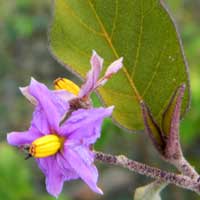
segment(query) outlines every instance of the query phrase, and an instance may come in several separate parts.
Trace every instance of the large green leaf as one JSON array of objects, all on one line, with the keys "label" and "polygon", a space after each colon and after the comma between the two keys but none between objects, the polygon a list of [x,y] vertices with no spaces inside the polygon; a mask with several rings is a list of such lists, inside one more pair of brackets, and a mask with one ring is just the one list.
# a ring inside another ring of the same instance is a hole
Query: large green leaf
[{"label": "large green leaf", "polygon": [[113,116],[114,120],[120,125],[130,130],[135,130],[142,129],[143,125],[139,103],[142,98],[149,105],[155,118],[160,122],[161,115],[175,90],[181,83],[186,82],[187,86],[186,92],[183,104],[183,113],[188,106],[189,98],[188,75],[181,45],[173,22],[168,13],[159,0],[84,0],[57,0],[53,3],[55,7],[53,20],[49,35],[51,51],[56,59],[84,79],[87,72],[90,68],[89,61],[91,54],[93,48],[105,59],[104,63],[106,66],[119,57],[124,56],[124,67],[118,74],[112,77],[105,86],[98,91],[105,105],[115,105],[115,110]]}]

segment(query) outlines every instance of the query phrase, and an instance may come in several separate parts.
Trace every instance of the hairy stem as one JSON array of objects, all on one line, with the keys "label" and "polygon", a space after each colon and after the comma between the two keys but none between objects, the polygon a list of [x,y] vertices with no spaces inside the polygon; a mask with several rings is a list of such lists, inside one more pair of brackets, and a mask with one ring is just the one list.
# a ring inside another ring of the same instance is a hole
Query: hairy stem
[{"label": "hairy stem", "polygon": [[135,172],[152,178],[157,180],[176,185],[176,186],[194,191],[199,194],[200,194],[200,184],[196,181],[184,175],[181,175],[161,170],[161,169],[149,166],[145,164],[132,160],[131,160],[126,157],[122,155],[117,156],[109,154],[105,154],[101,152],[95,152],[95,159],[102,162],[123,167]]},{"label": "hairy stem", "polygon": [[182,156],[180,159],[171,161],[169,162],[172,164],[184,175],[189,177],[194,180],[199,181],[199,177],[200,178],[198,173],[195,170],[186,159]]}]

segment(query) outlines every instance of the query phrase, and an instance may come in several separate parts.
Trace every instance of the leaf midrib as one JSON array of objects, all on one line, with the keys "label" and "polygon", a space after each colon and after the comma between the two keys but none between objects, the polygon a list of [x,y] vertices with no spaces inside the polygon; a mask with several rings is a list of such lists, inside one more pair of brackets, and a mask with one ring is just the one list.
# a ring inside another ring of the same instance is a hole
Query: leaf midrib
[{"label": "leaf midrib", "polygon": [[[91,1],[89,0],[87,0],[99,24],[105,38],[111,48],[113,52],[117,59],[118,57],[119,59],[119,56],[113,44],[112,43],[111,39],[103,24],[94,7]],[[136,97],[136,99],[139,103],[142,99],[143,101],[143,95],[141,96],[138,91],[133,80],[132,81],[131,77],[126,69],[126,68],[123,64],[123,68],[122,69],[131,86]],[[159,113],[158,112],[156,119],[162,112],[162,108]],[[142,16],[141,21],[145,20],[144,19],[144,16],[142,13],[141,18]],[[168,102],[169,99],[166,100],[165,105],[167,101]],[[134,70],[133,72],[133,77],[134,75]],[[156,72],[157,71],[153,72],[156,73]],[[151,78],[154,79],[154,77]],[[137,53],[139,53],[138,51]],[[141,34],[140,35],[141,37]],[[152,80],[151,81],[152,83]]]},{"label": "leaf midrib", "polygon": [[[94,7],[91,1],[89,0],[87,0],[89,5],[95,16],[105,37],[106,40],[111,48],[113,52],[117,59],[118,57],[119,59],[119,56],[117,52],[112,43],[111,39],[106,30],[103,24]],[[142,99],[142,98],[139,93],[136,87],[134,82],[129,75],[127,69],[126,71],[126,66],[125,68],[124,64],[122,69],[125,75],[125,76],[129,82],[131,86],[136,97],[136,99],[139,103]]]}]

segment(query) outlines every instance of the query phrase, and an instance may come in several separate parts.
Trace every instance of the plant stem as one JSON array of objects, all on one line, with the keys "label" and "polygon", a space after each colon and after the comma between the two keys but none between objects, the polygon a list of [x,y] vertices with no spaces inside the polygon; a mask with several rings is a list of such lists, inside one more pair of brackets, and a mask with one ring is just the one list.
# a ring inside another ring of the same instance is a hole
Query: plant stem
[{"label": "plant stem", "polygon": [[200,178],[198,173],[195,170],[186,159],[182,156],[181,158],[177,160],[169,161],[172,165],[173,164],[183,175],[187,176],[196,181],[199,181],[199,177]]},{"label": "plant stem", "polygon": [[120,166],[140,174],[143,175],[150,177],[157,180],[163,181],[167,183],[173,184],[179,187],[187,189],[194,191],[199,194],[200,194],[200,183],[184,175],[181,175],[161,170],[161,169],[149,166],[145,164],[132,160],[129,159],[123,155],[119,155],[117,156],[109,154],[105,154],[101,152],[95,152],[95,160],[103,162],[109,164]]}]

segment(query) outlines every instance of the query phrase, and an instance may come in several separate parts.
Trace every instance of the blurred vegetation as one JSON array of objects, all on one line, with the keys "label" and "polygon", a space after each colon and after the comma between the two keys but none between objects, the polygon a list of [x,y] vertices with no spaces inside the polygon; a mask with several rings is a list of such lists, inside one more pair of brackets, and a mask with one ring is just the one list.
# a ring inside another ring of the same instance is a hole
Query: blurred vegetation
[{"label": "blurred vegetation", "polygon": [[[13,130],[26,130],[29,126],[33,108],[19,92],[18,87],[23,86],[28,84],[31,76],[47,84],[52,88],[52,81],[59,76],[66,76],[80,84],[80,81],[53,59],[48,50],[47,28],[51,15],[51,0],[38,0],[32,1],[22,0],[8,1],[1,1],[0,12],[0,110],[0,127],[1,133],[0,138],[2,142],[0,146],[0,199],[8,200],[39,199],[45,200],[54,199],[46,193],[44,177],[32,159],[24,161],[24,155],[14,148],[9,146],[5,143],[6,133]],[[191,78],[191,91],[192,95],[191,108],[181,124],[181,138],[184,151],[186,156],[190,161],[200,172],[200,163],[199,159],[200,151],[199,145],[200,141],[200,132],[199,128],[200,120],[200,75],[199,59],[200,55],[200,0],[166,0],[171,11],[178,25],[189,67]],[[65,184],[63,193],[59,199],[91,200],[99,199],[106,200],[110,199],[121,200],[132,199],[133,193],[135,188],[149,182],[151,180],[122,169],[110,167],[100,164],[97,165],[100,170],[100,185],[104,191],[105,195],[100,197],[91,192],[86,185],[79,181],[75,181]],[[122,153],[137,160],[167,169],[171,169],[169,166],[162,162],[146,137],[143,133],[135,134],[128,134],[114,125],[110,119],[106,119],[102,129],[102,138],[96,143],[96,149],[117,154]],[[172,186],[168,186],[162,193],[164,199],[186,199],[195,200],[199,197],[191,192],[182,190]],[[95,104],[100,104],[94,94]]]}]

